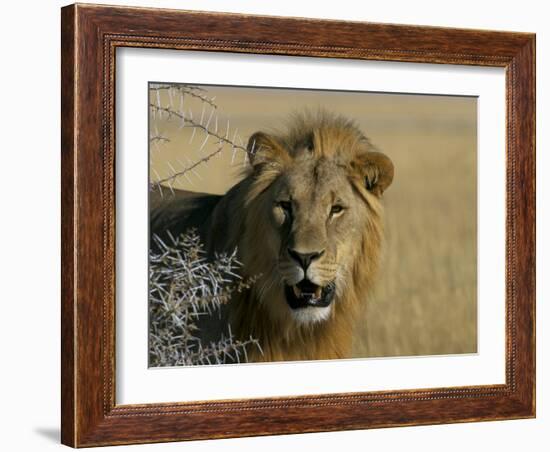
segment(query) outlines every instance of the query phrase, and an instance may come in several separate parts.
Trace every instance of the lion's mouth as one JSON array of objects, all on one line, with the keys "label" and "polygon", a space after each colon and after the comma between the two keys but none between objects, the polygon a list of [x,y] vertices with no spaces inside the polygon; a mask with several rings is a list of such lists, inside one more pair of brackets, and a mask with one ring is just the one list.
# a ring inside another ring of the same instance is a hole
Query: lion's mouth
[{"label": "lion's mouth", "polygon": [[285,285],[285,294],[287,302],[292,309],[297,309],[309,307],[328,307],[332,301],[335,293],[334,284],[330,284],[323,287],[313,283],[307,279],[304,279],[295,285]]}]

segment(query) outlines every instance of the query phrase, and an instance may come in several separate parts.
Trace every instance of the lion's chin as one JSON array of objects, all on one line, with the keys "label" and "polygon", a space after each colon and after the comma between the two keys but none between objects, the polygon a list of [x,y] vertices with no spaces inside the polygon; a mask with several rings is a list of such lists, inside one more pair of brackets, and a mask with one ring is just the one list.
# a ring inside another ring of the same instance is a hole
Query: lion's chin
[{"label": "lion's chin", "polygon": [[290,312],[292,318],[297,324],[305,326],[320,323],[326,320],[330,317],[331,311],[331,305],[326,307],[308,307],[300,309],[291,309]]}]

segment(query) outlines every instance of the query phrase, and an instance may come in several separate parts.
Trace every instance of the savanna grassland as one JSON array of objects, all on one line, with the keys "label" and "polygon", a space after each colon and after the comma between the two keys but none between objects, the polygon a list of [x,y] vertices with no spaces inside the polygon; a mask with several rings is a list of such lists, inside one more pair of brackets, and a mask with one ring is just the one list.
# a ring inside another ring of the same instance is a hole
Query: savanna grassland
[{"label": "savanna grassland", "polygon": [[410,137],[410,142],[402,137],[387,138],[387,143],[406,148],[391,154],[397,169],[395,183],[385,195],[386,229],[386,245],[378,283],[357,329],[363,333],[356,336],[355,353],[359,356],[428,355],[476,352],[477,305],[476,300],[476,180],[475,137],[450,136],[426,131],[423,136]]},{"label": "savanna grassland", "polygon": [[358,318],[354,338],[354,357],[368,357],[471,353],[477,350],[477,266],[477,206],[476,99],[458,97],[260,89],[221,87],[203,87],[195,93],[213,100],[214,108],[199,97],[187,96],[182,100],[177,93],[151,92],[150,102],[154,105],[169,106],[209,128],[238,146],[227,145],[220,150],[218,140],[190,127],[181,127],[181,118],[157,112],[151,119],[150,177],[154,183],[211,155],[207,160],[170,182],[176,188],[200,192],[223,193],[238,181],[241,167],[247,163],[241,148],[253,132],[281,127],[291,112],[297,109],[322,107],[353,118],[376,146],[393,160],[395,167],[395,181],[384,195],[386,236],[384,254],[376,287],[366,300],[364,313]]}]

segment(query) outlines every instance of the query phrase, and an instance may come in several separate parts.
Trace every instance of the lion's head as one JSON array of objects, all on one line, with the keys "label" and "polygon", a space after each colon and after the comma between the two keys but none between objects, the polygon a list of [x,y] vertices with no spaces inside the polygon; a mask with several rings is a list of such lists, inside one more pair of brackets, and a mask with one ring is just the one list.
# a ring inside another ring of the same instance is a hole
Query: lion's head
[{"label": "lion's head", "polygon": [[293,324],[297,327],[307,327],[325,322],[339,309],[362,298],[377,265],[381,236],[381,207],[379,198],[393,180],[393,165],[388,157],[377,151],[352,121],[326,113],[307,113],[294,117],[287,133],[272,133],[256,132],[249,140],[248,149],[251,165],[244,202],[243,234],[238,243],[246,273],[261,275],[253,288],[257,305],[276,323]]}]

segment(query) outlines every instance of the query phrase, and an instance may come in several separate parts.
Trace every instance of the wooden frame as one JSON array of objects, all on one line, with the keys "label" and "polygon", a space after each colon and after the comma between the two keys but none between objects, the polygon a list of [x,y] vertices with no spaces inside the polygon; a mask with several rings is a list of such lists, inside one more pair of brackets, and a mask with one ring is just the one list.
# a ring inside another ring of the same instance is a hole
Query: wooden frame
[{"label": "wooden frame", "polygon": [[[62,442],[73,447],[338,430],[520,418],[535,416],[535,36],[531,34],[303,19],[85,5],[76,4],[62,8],[62,392]],[[115,317],[115,223],[114,124],[115,48],[124,46],[379,60],[505,67],[506,73],[507,134],[506,155],[506,384],[500,385],[224,401],[116,406],[115,401],[114,321]]]}]

